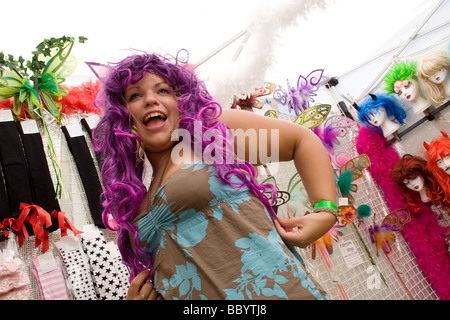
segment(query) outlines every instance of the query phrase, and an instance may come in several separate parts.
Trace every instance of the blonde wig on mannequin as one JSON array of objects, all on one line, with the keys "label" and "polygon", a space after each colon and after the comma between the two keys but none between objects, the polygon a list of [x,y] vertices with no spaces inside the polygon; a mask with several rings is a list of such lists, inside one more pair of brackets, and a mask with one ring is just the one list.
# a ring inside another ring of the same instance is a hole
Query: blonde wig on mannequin
[{"label": "blonde wig on mannequin", "polygon": [[417,66],[417,76],[420,81],[422,90],[425,96],[433,103],[437,105],[441,104],[445,101],[447,97],[444,85],[443,83],[440,84],[432,82],[429,78],[433,76],[436,73],[445,68],[450,73],[450,61],[445,51],[435,51],[429,53],[422,58],[419,62]]}]

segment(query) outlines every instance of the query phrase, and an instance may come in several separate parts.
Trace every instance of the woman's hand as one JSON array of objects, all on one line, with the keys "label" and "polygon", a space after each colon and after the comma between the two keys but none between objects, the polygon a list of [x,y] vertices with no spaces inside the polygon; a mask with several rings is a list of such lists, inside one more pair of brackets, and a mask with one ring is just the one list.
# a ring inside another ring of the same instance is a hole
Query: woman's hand
[{"label": "woman's hand", "polygon": [[318,240],[330,230],[336,222],[335,216],[328,212],[318,212],[316,213],[308,214],[301,217],[293,218],[283,218],[279,217],[278,220],[274,220],[274,224],[277,231],[286,244],[301,247],[303,248]]},{"label": "woman's hand", "polygon": [[145,270],[140,273],[134,278],[130,284],[127,295],[126,300],[162,300],[162,298],[154,288],[152,281],[146,281],[150,273],[148,270]]}]

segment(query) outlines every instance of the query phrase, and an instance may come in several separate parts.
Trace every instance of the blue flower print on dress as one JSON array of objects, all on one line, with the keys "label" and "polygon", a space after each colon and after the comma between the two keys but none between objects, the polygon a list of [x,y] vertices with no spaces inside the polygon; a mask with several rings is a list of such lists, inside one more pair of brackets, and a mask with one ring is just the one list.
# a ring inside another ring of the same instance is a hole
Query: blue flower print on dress
[{"label": "blue flower print on dress", "polygon": [[[194,291],[201,291],[201,280],[198,273],[197,268],[194,263],[187,262],[186,265],[175,265],[176,273],[171,276],[170,279],[162,279],[162,283],[165,288],[158,288],[159,292],[164,296],[169,288],[178,288],[178,293],[177,297],[181,299],[192,299]],[[155,280],[157,274],[155,272]]]},{"label": "blue flower print on dress", "polygon": [[[306,288],[318,298],[322,298],[319,291],[315,287],[312,281],[308,279],[299,262],[287,255],[281,245],[281,239],[274,228],[269,233],[268,238],[256,233],[250,233],[248,237],[239,238],[234,244],[241,249],[242,254],[241,259],[243,265],[241,269],[241,277],[233,281],[239,284],[234,288],[223,289],[229,299],[236,299],[240,300],[246,298],[253,299],[252,291],[258,296],[273,297],[288,299],[288,297],[281,286],[289,280],[280,273],[285,272],[291,272],[295,277],[300,279],[301,285]],[[275,284],[271,287],[267,286],[268,280]],[[275,247],[273,243],[279,243]]]},{"label": "blue flower print on dress", "polygon": [[177,239],[179,244],[185,247],[193,247],[202,241],[206,234],[206,230],[208,226],[208,221],[205,215],[202,211],[198,211],[194,209],[190,209],[179,213],[179,218],[176,224],[176,230],[172,234],[172,238]]},{"label": "blue flower print on dress", "polygon": [[[242,191],[244,190],[248,191],[248,188],[244,186],[243,189],[239,190],[231,185],[223,183],[219,178],[217,174],[216,170],[214,166],[209,166],[208,171],[211,175],[208,181],[210,186],[210,191],[216,196],[210,201],[209,205],[213,210],[213,214],[216,219],[221,220],[223,216],[223,210],[221,207],[221,203],[226,202],[239,215],[239,204],[251,200],[250,196],[245,192]],[[240,179],[235,176],[234,175],[231,179],[232,182],[241,183]]]}]

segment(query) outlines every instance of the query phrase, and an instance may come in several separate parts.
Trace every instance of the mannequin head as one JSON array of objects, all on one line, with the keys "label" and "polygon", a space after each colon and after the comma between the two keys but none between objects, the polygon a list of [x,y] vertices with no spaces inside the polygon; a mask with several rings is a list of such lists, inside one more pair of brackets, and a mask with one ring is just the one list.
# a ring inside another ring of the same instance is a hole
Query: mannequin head
[{"label": "mannequin head", "polygon": [[428,169],[432,174],[435,178],[436,182],[443,188],[445,195],[445,200],[450,202],[450,140],[446,132],[441,131],[442,136],[436,137],[429,145],[425,142],[423,143],[426,150],[427,161],[427,165]]},{"label": "mannequin head", "polygon": [[374,95],[372,94],[367,97],[359,107],[358,114],[359,121],[364,125],[369,128],[376,130],[381,134],[383,125],[387,122],[393,120],[402,126],[406,117],[406,113],[400,105],[396,101],[394,98],[386,95]]},{"label": "mannequin head", "polygon": [[412,198],[412,192],[421,192],[424,188],[427,195],[430,199],[434,199],[431,193],[433,189],[434,180],[428,169],[426,160],[420,157],[414,156],[406,153],[397,164],[391,170],[391,175],[393,179],[403,190],[408,199]]},{"label": "mannequin head", "polygon": [[450,81],[449,73],[450,69],[450,61],[447,55],[444,51],[437,51],[435,52],[431,52],[424,56],[419,62],[417,68],[417,76],[421,84],[421,87],[426,97],[432,102],[437,105],[442,104],[446,99],[449,93],[447,92],[445,86],[448,81]]},{"label": "mannequin head", "polygon": [[420,95],[418,80],[416,76],[416,72],[417,64],[415,61],[401,61],[394,64],[385,76],[384,79],[385,84],[385,88],[386,93],[391,94],[395,94],[401,99],[410,102],[414,102]]}]

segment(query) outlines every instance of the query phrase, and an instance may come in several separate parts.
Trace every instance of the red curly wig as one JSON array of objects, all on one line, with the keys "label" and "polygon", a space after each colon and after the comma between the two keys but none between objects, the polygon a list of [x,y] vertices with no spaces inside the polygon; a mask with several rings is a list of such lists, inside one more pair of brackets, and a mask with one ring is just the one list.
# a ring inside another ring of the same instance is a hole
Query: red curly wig
[{"label": "red curly wig", "polygon": [[443,191],[439,184],[437,184],[434,177],[429,170],[427,165],[427,161],[423,158],[409,154],[405,154],[391,170],[391,175],[393,179],[402,189],[408,201],[412,206],[417,198],[417,192],[410,190],[404,183],[405,178],[409,180],[416,178],[419,175],[423,177],[426,194],[432,203],[438,204],[440,197],[436,197],[436,194],[443,194]]},{"label": "red curly wig", "polygon": [[445,204],[448,208],[450,204],[450,175],[445,172],[437,165],[436,161],[440,158],[442,158],[450,154],[450,140],[447,133],[443,131],[441,131],[442,136],[435,138],[429,145],[425,141],[423,144],[426,150],[427,164],[428,169],[435,178],[435,181],[439,184],[443,191],[435,195],[439,202]]}]

